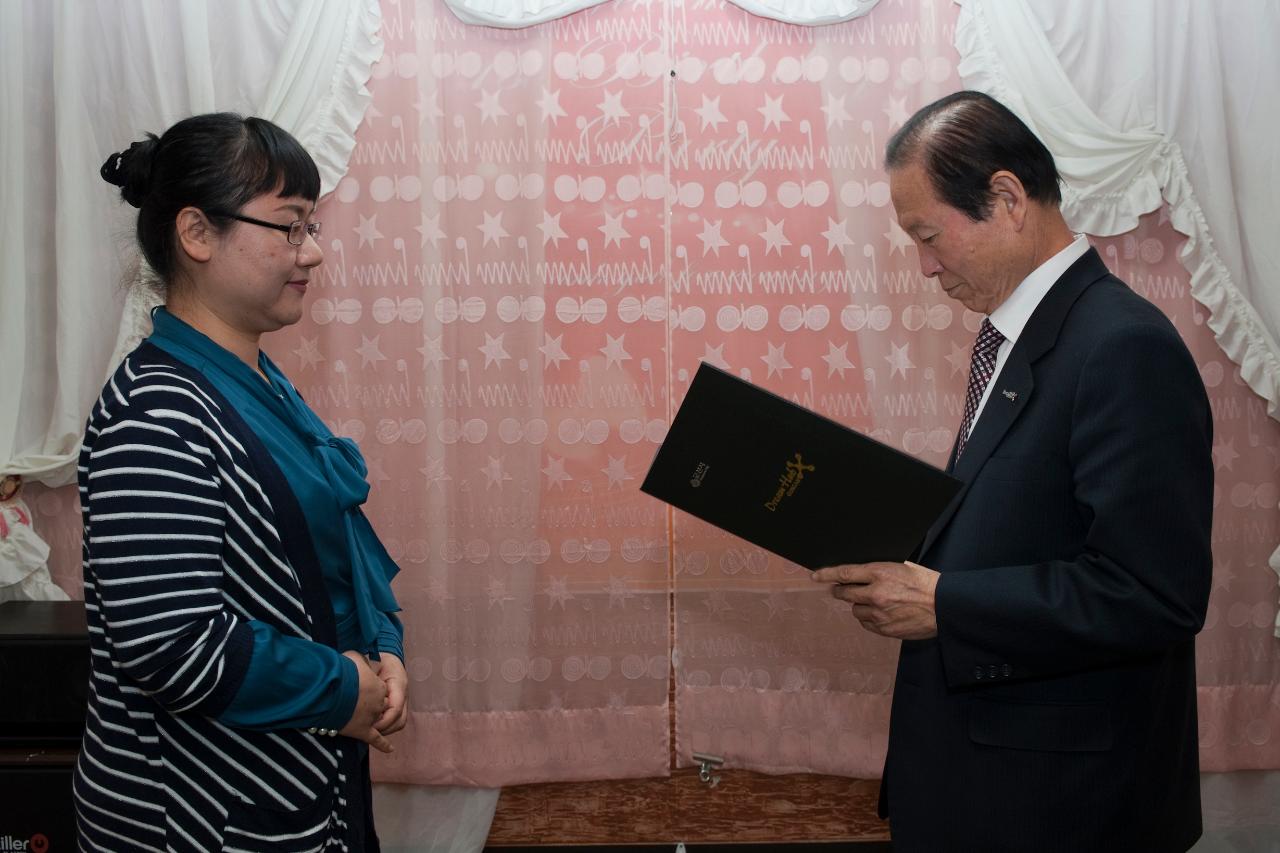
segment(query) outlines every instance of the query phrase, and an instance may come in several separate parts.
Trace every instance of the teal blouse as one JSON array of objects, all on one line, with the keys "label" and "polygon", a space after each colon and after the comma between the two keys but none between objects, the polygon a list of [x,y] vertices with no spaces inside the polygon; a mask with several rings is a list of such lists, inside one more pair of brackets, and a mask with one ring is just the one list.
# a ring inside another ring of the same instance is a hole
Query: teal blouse
[{"label": "teal blouse", "polygon": [[[161,307],[153,313],[154,331],[148,341],[200,371],[231,404],[265,446],[284,475],[303,512],[334,611],[340,649],[355,649],[376,658],[381,651],[403,658],[403,631],[389,582],[397,570],[359,508],[368,494],[364,463],[353,441],[333,436],[265,353],[259,353],[259,365],[269,382],[234,355]],[[348,721],[356,702],[358,675],[354,663],[324,644],[285,635],[253,619],[254,646],[248,670],[239,691],[219,719],[230,726],[265,729],[314,726],[339,729]]]}]

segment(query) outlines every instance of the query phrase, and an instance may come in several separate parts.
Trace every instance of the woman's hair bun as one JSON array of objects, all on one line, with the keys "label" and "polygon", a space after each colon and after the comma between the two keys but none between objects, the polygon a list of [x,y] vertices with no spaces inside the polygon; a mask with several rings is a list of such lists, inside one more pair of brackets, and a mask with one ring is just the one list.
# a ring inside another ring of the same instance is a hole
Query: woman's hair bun
[{"label": "woman's hair bun", "polygon": [[159,142],[158,138],[152,134],[147,134],[147,138],[133,143],[128,149],[110,155],[100,169],[100,175],[107,182],[121,188],[122,198],[133,207],[140,208],[150,186],[151,168]]}]

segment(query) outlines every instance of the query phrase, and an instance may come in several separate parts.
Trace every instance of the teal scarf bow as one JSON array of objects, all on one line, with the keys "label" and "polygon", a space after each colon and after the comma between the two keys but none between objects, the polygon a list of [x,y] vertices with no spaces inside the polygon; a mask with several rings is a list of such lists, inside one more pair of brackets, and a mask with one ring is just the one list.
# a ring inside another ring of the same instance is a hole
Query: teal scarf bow
[{"label": "teal scarf bow", "polygon": [[387,553],[361,508],[368,496],[367,467],[357,445],[350,438],[334,436],[264,352],[259,354],[259,367],[270,381],[269,385],[243,361],[161,307],[153,313],[154,332],[149,341],[201,371],[236,407],[253,406],[256,414],[266,413],[271,427],[290,431],[310,454],[307,460],[296,450],[271,455],[289,481],[293,466],[312,465],[322,472],[341,513],[362,651],[374,648],[381,622],[379,614],[399,611],[389,584],[399,569]]}]

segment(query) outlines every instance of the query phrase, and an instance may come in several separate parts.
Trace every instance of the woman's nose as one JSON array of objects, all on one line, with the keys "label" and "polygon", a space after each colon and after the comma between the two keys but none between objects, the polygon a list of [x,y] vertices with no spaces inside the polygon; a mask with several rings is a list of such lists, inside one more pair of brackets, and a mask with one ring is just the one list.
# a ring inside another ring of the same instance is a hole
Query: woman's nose
[{"label": "woman's nose", "polygon": [[314,237],[308,233],[305,237],[302,245],[298,247],[297,265],[302,268],[309,268],[317,266],[323,262],[323,251]]}]

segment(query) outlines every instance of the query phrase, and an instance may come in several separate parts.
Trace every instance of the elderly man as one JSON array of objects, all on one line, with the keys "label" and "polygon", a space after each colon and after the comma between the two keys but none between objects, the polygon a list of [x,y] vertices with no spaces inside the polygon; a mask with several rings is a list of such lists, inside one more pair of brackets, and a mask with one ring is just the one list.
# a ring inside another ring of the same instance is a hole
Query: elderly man
[{"label": "elderly man", "polygon": [[1011,111],[979,92],[960,92],[922,108],[889,142],[886,161],[897,219],[917,245],[922,272],[965,307],[986,315],[974,346],[965,410],[948,467],[964,487],[923,541],[913,562],[839,566],[815,573],[871,632],[902,639],[881,802],[897,851],[1064,851],[1186,851],[1201,834],[1193,638],[1202,625],[1210,589],[1212,480],[1210,408],[1195,364],[1169,320],[1112,275],[1083,237],[1072,234],[1060,213],[1059,177],[1050,152]]}]

